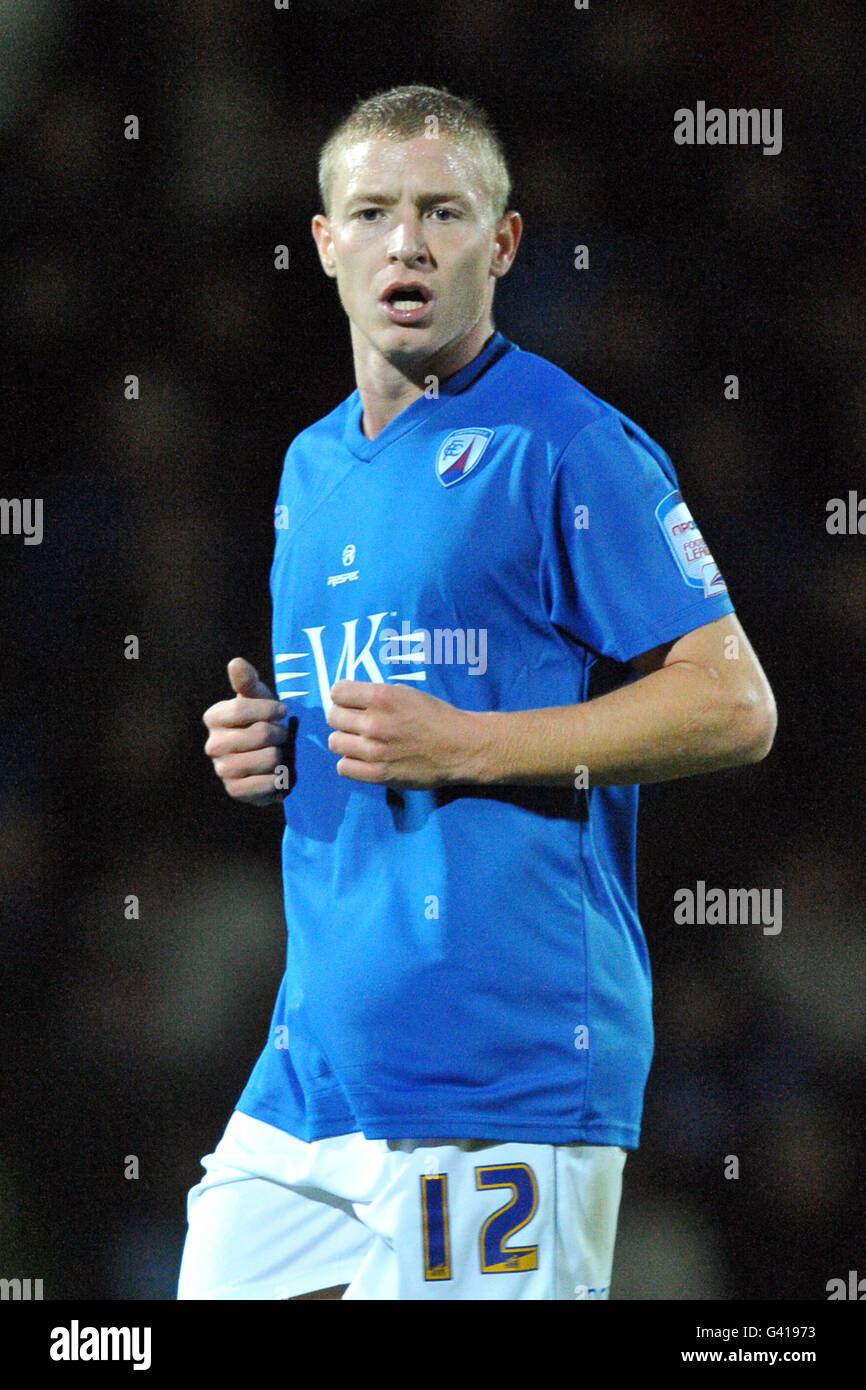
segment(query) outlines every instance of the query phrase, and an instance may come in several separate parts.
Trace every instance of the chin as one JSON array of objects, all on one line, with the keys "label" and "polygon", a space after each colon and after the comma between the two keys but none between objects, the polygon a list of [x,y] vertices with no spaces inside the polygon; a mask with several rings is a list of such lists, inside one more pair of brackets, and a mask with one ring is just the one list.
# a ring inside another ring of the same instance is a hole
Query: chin
[{"label": "chin", "polygon": [[399,336],[389,335],[378,345],[380,351],[385,358],[396,365],[428,359],[442,346],[433,340],[427,329],[409,330],[398,328]]}]

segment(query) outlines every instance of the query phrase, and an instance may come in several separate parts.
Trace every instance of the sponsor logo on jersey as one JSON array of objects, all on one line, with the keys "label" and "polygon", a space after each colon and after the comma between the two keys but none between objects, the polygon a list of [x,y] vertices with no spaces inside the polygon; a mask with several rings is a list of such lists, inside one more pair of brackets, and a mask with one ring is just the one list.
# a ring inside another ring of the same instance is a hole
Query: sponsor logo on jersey
[{"label": "sponsor logo on jersey", "polygon": [[333,637],[329,635],[327,655],[323,638],[326,626],[304,627],[302,632],[307,644],[304,650],[275,653],[274,660],[278,696],[283,701],[310,696],[314,679],[325,714],[331,707],[330,687],[338,680],[368,679],[374,683],[400,682],[427,682],[427,665],[465,666],[467,675],[483,675],[487,669],[487,629],[424,629],[403,620],[401,631],[383,624],[384,618],[397,616],[395,610],[342,621],[342,641],[335,665],[333,659],[337,652]]},{"label": "sponsor logo on jersey", "polygon": [[461,481],[476,468],[493,434],[493,430],[479,427],[458,430],[450,433],[440,446],[436,456],[435,465],[436,474],[443,486],[450,486]]},{"label": "sponsor logo on jersey", "polygon": [[706,598],[727,591],[727,586],[680,492],[676,490],[666,495],[658,505],[655,511],[656,518],[683,579],[689,586],[702,589]]}]

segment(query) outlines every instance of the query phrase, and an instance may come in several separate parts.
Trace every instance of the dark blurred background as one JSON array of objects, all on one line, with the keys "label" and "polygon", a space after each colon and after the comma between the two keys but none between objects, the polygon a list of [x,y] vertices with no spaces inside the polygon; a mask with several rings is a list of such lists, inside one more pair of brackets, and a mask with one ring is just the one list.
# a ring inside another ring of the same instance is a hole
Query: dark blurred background
[{"label": "dark blurred background", "polygon": [[[278,855],[281,813],[231,804],[202,753],[204,707],[229,694],[224,663],[245,654],[270,682],[268,573],[281,457],[292,437],[354,389],[347,323],[310,238],[318,147],[358,95],[415,80],[479,98],[504,138],[526,231],[516,264],[496,292],[497,326],[522,347],[545,355],[634,418],[667,449],[779,700],[777,747],[764,764],[643,789],[639,854],[642,914],[654,964],[657,1050],[647,1094],[643,1143],[627,1164],[613,1293],[618,1299],[825,1299],[827,1280],[866,1269],[863,1112],[866,1053],[863,819],[866,537],[826,533],[827,500],[864,487],[863,29],[855,4],[711,0],[529,5],[509,0],[402,7],[366,0],[275,7],[266,0],[136,3],[0,0],[5,320],[3,495],[44,499],[43,544],[5,534],[4,703],[0,780],[4,992],[0,1276],[43,1277],[46,1299],[172,1299],[185,1225],[185,1196],[218,1138],[264,1041],[285,952]],[[675,926],[673,892],[696,883],[784,889],[784,928]],[[783,108],[783,148],[676,146],[674,110],[707,106]],[[589,246],[589,270],[573,269],[575,245]],[[290,269],[274,269],[275,245],[290,247]],[[124,378],[140,377],[140,400],[124,399]],[[739,375],[740,400],[724,399],[727,374]],[[126,636],[139,637],[140,659],[124,659]],[[140,139],[123,138],[128,114],[139,117]],[[123,915],[129,894],[140,898],[139,920]],[[724,1178],[727,1155],[739,1158],[739,1179]]]}]

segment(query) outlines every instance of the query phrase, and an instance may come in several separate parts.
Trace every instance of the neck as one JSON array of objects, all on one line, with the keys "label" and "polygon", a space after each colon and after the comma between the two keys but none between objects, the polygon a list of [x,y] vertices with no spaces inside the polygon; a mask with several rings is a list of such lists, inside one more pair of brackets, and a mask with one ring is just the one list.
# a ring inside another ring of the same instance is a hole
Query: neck
[{"label": "neck", "polygon": [[373,439],[403,410],[424,393],[433,384],[437,385],[461,369],[475,358],[492,336],[494,328],[490,315],[485,315],[464,337],[439,349],[431,355],[402,362],[389,360],[351,325],[351,332],[356,382],[363,408],[361,427],[366,438]]}]

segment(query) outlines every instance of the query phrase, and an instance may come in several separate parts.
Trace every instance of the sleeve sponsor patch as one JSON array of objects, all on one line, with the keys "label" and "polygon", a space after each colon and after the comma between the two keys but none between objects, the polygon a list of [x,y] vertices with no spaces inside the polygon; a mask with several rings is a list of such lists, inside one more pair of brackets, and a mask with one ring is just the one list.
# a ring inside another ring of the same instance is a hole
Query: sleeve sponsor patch
[{"label": "sleeve sponsor patch", "polygon": [[655,516],[667,542],[682,577],[689,586],[702,589],[707,598],[727,591],[727,586],[679,490],[668,493],[656,507]]}]

